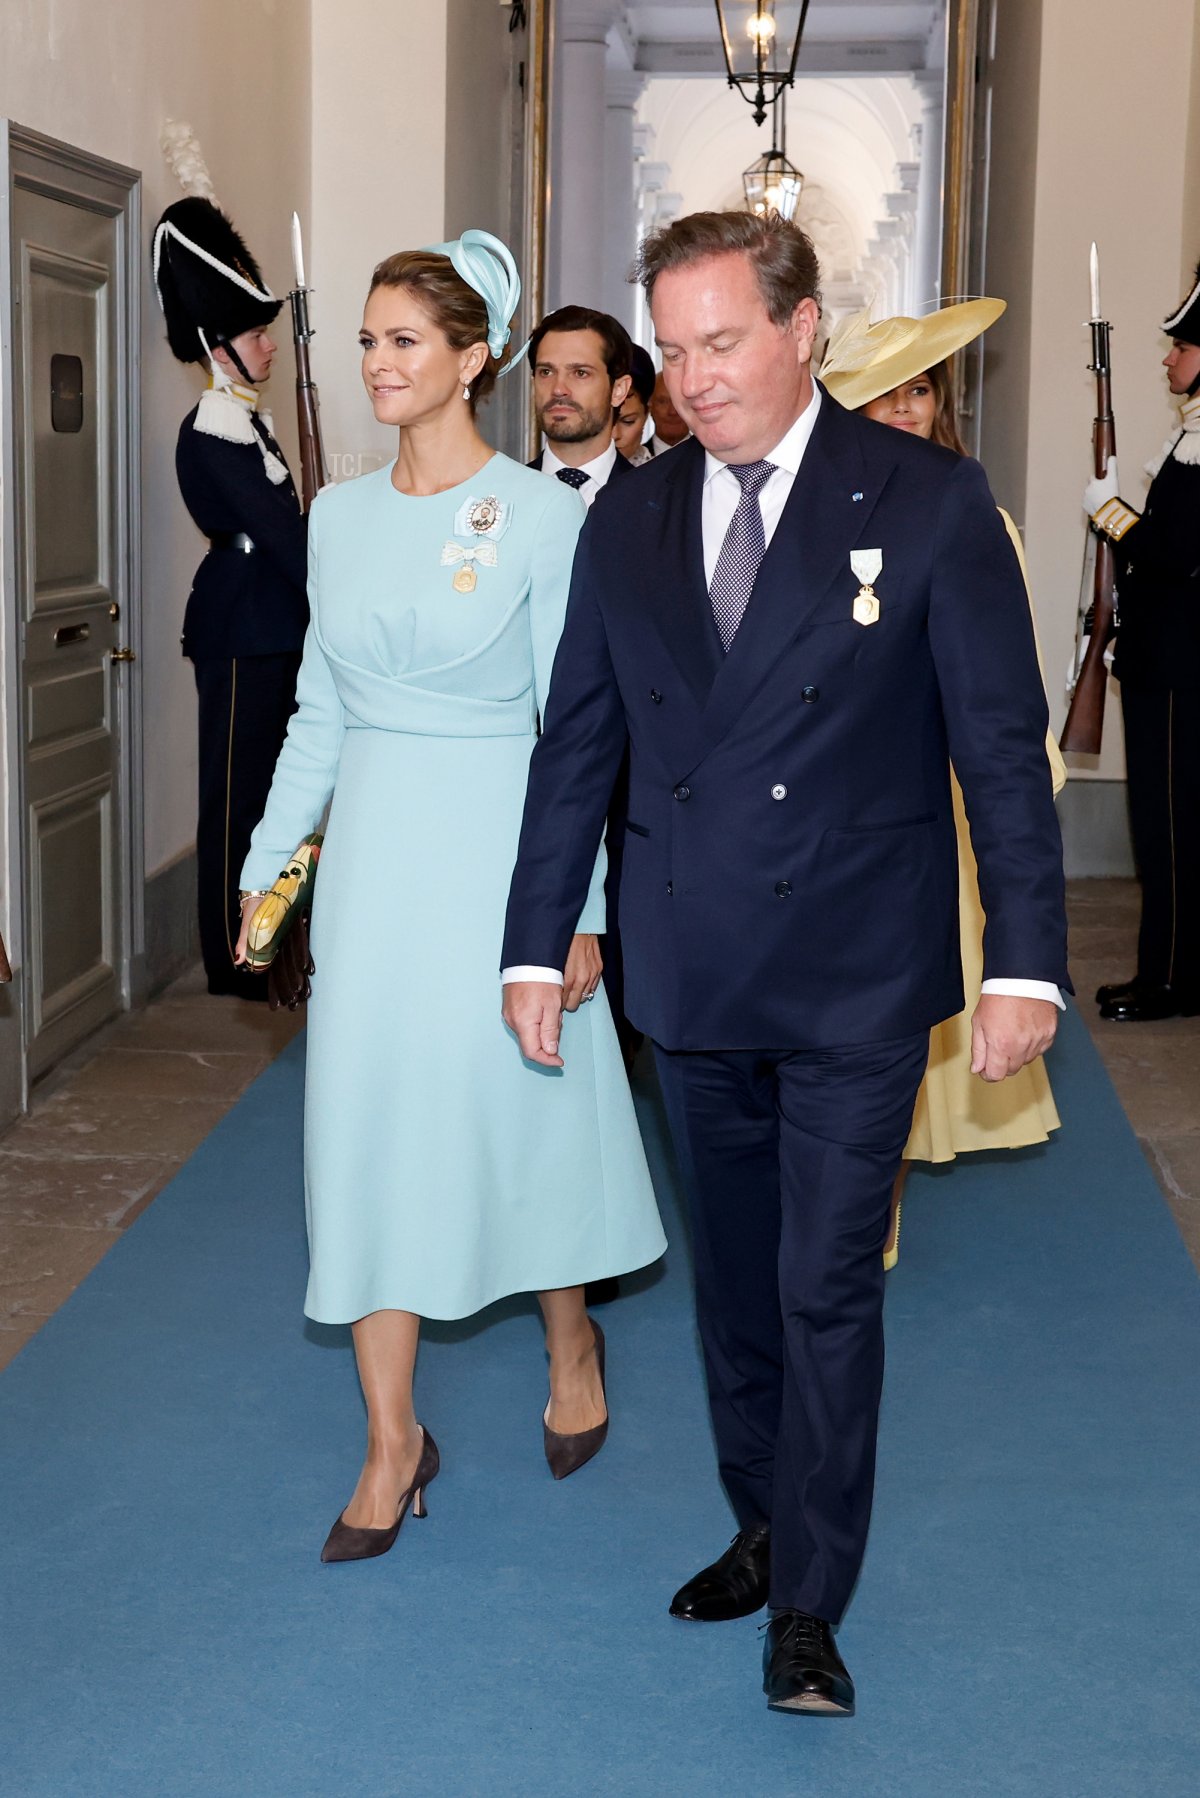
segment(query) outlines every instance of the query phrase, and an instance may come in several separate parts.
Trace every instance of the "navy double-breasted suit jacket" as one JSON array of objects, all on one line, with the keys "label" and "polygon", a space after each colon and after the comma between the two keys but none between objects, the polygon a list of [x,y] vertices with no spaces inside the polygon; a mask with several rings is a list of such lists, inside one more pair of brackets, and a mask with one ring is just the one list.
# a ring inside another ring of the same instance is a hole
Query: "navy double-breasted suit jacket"
[{"label": "navy double-breasted suit jacket", "polygon": [[[705,453],[696,440],[643,467],[617,498],[601,493],[583,530],[541,738],[533,756],[502,962],[562,967],[590,877],[614,776],[629,738],[630,794],[620,909],[628,1018],[666,1049],[835,1048],[917,1033],[963,1008],[950,759],[963,786],[986,916],[985,975],[1068,984],[1061,845],[1044,746],[1048,718],[1021,571],[979,464],[847,412],[827,395],[730,653],[722,655],[706,590],[700,522]],[[879,621],[865,627],[854,620],[853,549],[880,549]]]}]

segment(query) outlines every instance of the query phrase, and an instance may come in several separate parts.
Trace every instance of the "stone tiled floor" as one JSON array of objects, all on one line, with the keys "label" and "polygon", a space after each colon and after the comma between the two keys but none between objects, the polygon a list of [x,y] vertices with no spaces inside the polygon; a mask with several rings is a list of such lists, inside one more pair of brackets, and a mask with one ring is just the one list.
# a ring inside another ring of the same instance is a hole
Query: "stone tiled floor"
[{"label": "stone tiled floor", "polygon": [[147,1009],[115,1021],[60,1067],[36,1092],[32,1111],[0,1138],[0,1368],[7,1363],[93,1268],[119,1234],[140,1214],[251,1082],[301,1027],[302,1016],[270,1012],[264,1005],[208,996],[199,970],[182,977]]},{"label": "stone tiled floor", "polygon": [[[147,1009],[116,1021],[61,1067],[38,1089],[31,1114],[0,1137],[0,1366],[5,1365],[91,1270],[120,1233],[140,1214],[256,1076],[295,1034],[303,1019],[237,1000],[210,998],[198,970],[178,981]],[[1123,1104],[1193,1256],[1200,1266],[1200,1018],[1134,1026],[1103,1024],[1091,1000],[1098,983],[1132,973],[1139,893],[1133,881],[1073,882],[1069,894],[1073,973],[1081,1008]]]}]

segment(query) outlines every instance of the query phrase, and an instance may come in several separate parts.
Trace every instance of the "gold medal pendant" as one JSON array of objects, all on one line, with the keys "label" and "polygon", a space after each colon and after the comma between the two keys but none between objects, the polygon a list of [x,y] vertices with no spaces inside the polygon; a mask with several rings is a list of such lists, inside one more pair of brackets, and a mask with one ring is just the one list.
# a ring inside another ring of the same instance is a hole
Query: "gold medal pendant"
[{"label": "gold medal pendant", "polygon": [[863,585],[853,602],[852,613],[854,620],[864,627],[876,624],[880,615],[879,601],[871,585]]},{"label": "gold medal pendant", "polygon": [[475,590],[477,583],[477,575],[475,569],[471,564],[467,563],[460,567],[454,576],[452,584],[455,591],[460,594],[469,594]]}]

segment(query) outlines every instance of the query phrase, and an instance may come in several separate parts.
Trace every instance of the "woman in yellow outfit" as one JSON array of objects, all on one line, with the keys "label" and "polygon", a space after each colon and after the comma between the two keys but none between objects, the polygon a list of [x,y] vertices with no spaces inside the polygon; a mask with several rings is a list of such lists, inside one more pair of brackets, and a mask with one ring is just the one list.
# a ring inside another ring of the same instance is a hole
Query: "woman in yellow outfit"
[{"label": "woman in yellow outfit", "polygon": [[[982,985],[984,916],[961,790],[952,777],[952,792],[958,843],[960,932],[967,1009],[932,1029],[929,1065],[918,1095],[911,1132],[893,1196],[892,1222],[884,1257],[888,1269],[898,1261],[901,1196],[911,1162],[948,1162],[961,1153],[986,1149],[1015,1148],[1046,1141],[1059,1122],[1043,1060],[1039,1058],[1002,1083],[987,1083],[970,1073],[971,1019]],[[871,325],[866,312],[844,321],[832,334],[820,372],[823,385],[842,405],[966,455],[956,427],[948,358],[983,332],[1005,309],[1002,301],[982,299],[949,306],[922,319],[894,318]],[[1065,783],[1066,770],[1054,738],[1047,734],[1047,753],[1056,795]],[[1001,508],[1002,517],[1029,585],[1022,545],[1014,523]]]}]

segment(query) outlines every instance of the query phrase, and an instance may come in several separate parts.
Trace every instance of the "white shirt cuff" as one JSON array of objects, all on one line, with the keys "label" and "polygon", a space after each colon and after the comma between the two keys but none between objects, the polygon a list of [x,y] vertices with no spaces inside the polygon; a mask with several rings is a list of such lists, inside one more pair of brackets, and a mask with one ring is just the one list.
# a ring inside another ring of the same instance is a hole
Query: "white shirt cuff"
[{"label": "white shirt cuff", "polygon": [[1065,1000],[1060,989],[1053,983],[1036,980],[990,978],[982,982],[981,993],[1040,999],[1054,1003],[1061,1011],[1066,1009]]},{"label": "white shirt cuff", "polygon": [[504,968],[501,973],[501,983],[505,985],[525,981],[554,984],[561,987],[564,983],[564,977],[562,971],[534,965],[518,965]]}]

